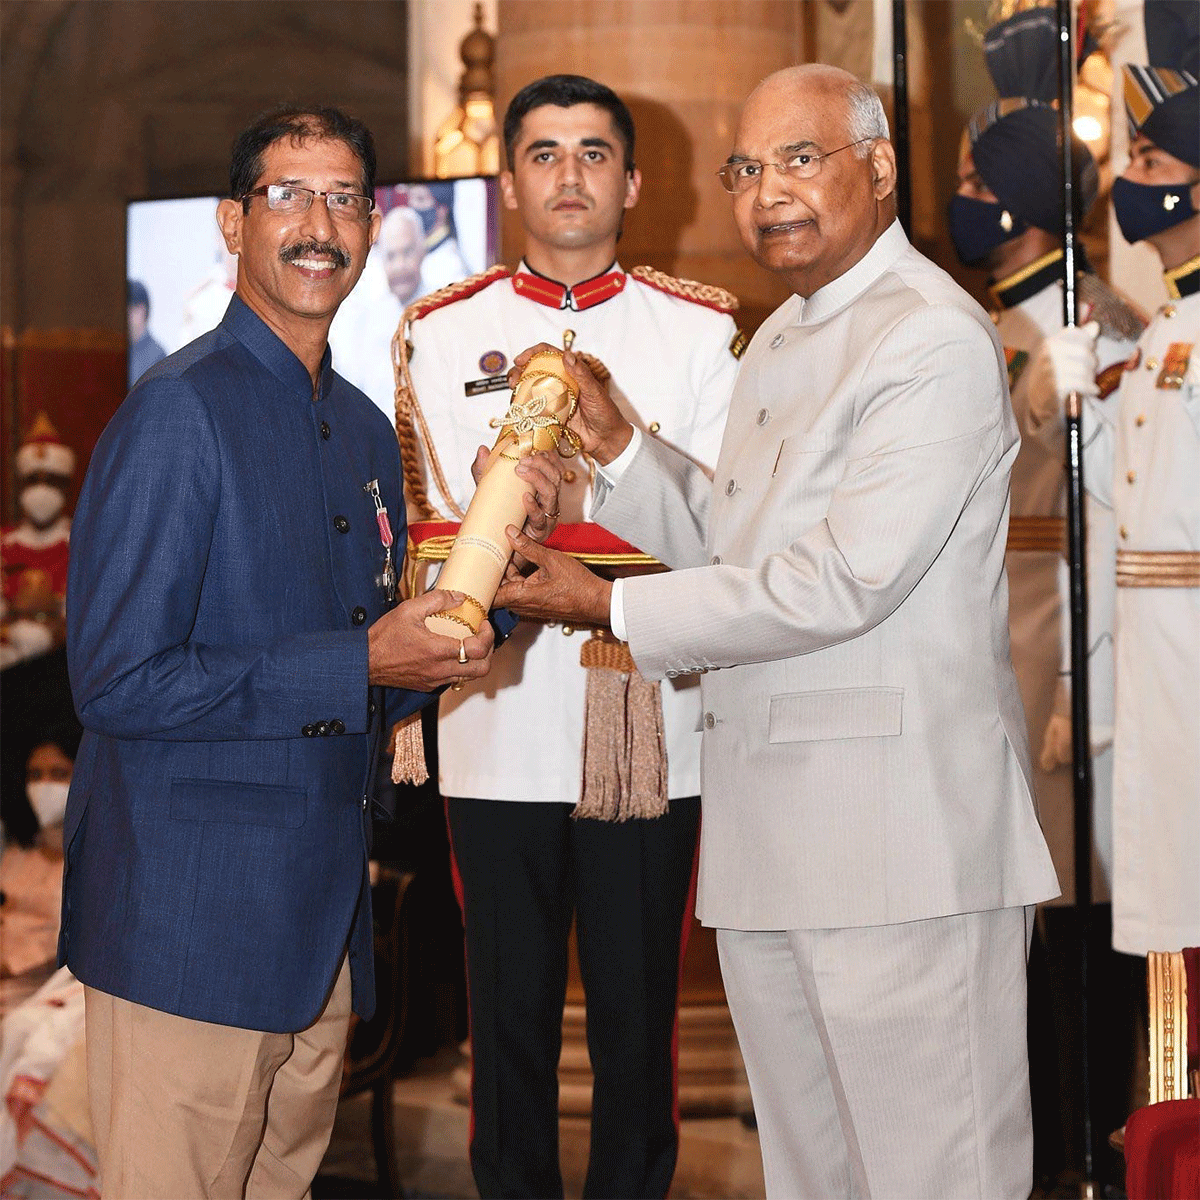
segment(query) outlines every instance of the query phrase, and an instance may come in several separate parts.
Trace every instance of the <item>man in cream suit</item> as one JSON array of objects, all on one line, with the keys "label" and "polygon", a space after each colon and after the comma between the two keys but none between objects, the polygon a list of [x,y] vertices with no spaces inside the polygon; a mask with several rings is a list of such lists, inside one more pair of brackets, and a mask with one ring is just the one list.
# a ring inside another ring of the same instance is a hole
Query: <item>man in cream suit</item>
[{"label": "man in cream suit", "polygon": [[520,611],[611,624],[648,678],[702,673],[704,739],[699,917],[718,931],[723,973],[757,1111],[770,1197],[1027,1197],[1031,1184],[1031,1136],[1025,1036],[1025,963],[1029,907],[1058,891],[1031,797],[1025,724],[1009,656],[1005,562],[1009,474],[1019,441],[1005,386],[1003,353],[986,314],[943,273],[911,248],[894,216],[895,160],[879,98],[844,71],[813,64],[773,74],[747,100],[733,151],[721,173],[743,240],[754,259],[786,280],[795,293],[760,328],[744,358],[713,482],[668,448],[634,432],[573,354],[566,359],[582,390],[577,426],[607,485],[592,515],[675,570],[610,584],[512,534],[539,569],[501,598]]}]

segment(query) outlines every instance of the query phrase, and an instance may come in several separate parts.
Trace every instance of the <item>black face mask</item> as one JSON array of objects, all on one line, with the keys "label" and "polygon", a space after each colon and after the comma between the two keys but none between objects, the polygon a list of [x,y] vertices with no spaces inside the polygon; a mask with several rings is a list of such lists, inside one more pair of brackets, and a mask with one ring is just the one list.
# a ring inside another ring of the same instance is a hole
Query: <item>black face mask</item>
[{"label": "black face mask", "polygon": [[948,204],[948,222],[950,234],[960,261],[969,266],[981,262],[998,246],[1024,232],[1029,227],[1024,221],[997,202],[980,200],[956,194]]},{"label": "black face mask", "polygon": [[1191,184],[1154,185],[1133,182],[1119,176],[1112,185],[1111,198],[1117,222],[1126,241],[1133,244],[1166,230],[1192,217],[1197,212],[1191,201]]}]

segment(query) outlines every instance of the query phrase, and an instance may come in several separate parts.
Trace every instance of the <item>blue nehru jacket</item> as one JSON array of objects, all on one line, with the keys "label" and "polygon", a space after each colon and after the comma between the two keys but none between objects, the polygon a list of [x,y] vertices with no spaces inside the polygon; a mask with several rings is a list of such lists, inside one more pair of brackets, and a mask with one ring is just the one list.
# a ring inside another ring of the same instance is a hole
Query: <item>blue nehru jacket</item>
[{"label": "blue nehru jacket", "polygon": [[356,1013],[369,1018],[375,999],[368,861],[373,773],[386,724],[424,705],[430,694],[369,688],[367,629],[390,606],[381,584],[384,549],[368,484],[376,479],[401,553],[406,532],[397,442],[388,421],[364,395],[333,372],[327,349],[316,390],[303,364],[236,295],[219,327],[154,366],[132,390],[96,446],[74,520],[68,602],[68,654],[75,703],[85,728],[65,819],[66,860],[60,957],[85,984],[137,1003],[195,1019],[275,1032],[299,1031],[318,1017],[348,948]]}]

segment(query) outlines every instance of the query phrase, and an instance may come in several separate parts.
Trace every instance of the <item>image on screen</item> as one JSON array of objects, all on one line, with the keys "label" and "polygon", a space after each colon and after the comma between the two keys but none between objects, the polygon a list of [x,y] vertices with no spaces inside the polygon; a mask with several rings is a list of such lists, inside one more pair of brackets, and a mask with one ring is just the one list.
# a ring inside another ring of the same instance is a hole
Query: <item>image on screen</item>
[{"label": "image on screen", "polygon": [[[377,209],[382,215],[380,235],[369,255],[363,274],[335,317],[329,336],[335,370],[363,390],[390,418],[394,416],[394,385],[389,346],[405,306],[429,292],[492,266],[498,257],[498,218],[496,180],[490,177],[388,184],[375,189]],[[132,296],[144,287],[149,316],[143,336],[130,329],[130,384],[158,358],[171,353],[220,323],[236,282],[236,258],[227,253],[215,219],[219,196],[134,202],[127,206],[126,268]]]}]

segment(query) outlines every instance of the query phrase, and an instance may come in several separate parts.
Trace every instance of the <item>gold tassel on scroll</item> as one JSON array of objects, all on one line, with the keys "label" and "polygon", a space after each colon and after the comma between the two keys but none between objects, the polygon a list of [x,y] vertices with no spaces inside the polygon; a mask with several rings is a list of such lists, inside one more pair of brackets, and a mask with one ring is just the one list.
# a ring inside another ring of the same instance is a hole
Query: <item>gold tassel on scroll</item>
[{"label": "gold tassel on scroll", "polygon": [[581,796],[572,816],[618,822],[633,818],[652,818],[664,815],[668,808],[667,761],[660,683],[647,681],[638,671],[626,644],[615,639],[607,630],[595,630],[581,648],[581,663],[587,670]]}]

